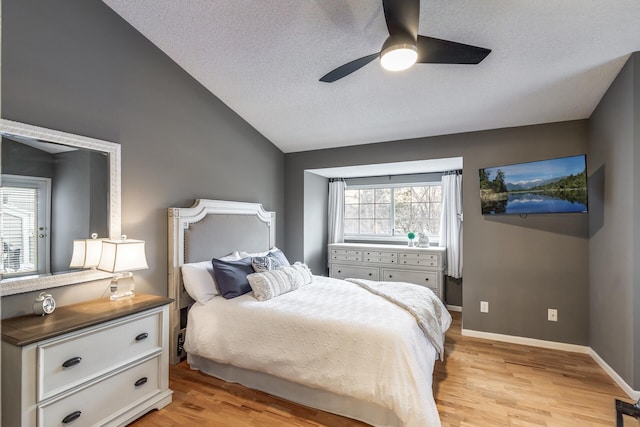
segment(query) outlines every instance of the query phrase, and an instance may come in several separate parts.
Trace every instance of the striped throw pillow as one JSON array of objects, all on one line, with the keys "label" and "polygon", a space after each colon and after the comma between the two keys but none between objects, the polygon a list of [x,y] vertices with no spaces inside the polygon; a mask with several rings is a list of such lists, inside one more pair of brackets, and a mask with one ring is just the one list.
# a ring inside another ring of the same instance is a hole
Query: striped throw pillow
[{"label": "striped throw pillow", "polygon": [[313,278],[311,271],[305,264],[299,263],[293,265],[279,268],[275,270],[249,274],[247,278],[252,289],[256,299],[260,301],[265,301],[295,290],[312,282]]}]

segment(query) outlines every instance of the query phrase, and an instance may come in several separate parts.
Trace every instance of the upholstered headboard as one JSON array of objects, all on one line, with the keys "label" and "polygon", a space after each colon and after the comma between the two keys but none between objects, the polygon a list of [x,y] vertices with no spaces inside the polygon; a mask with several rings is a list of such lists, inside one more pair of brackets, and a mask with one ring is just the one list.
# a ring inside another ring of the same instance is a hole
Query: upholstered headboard
[{"label": "upholstered headboard", "polygon": [[173,364],[178,363],[183,355],[182,350],[183,329],[186,323],[186,309],[193,301],[186,292],[182,280],[181,267],[184,263],[204,261],[224,256],[234,251],[258,252],[267,250],[276,245],[275,213],[265,211],[261,204],[217,200],[197,199],[191,208],[169,208],[168,215],[168,277],[169,297],[175,300],[171,312],[170,325],[170,359]]}]

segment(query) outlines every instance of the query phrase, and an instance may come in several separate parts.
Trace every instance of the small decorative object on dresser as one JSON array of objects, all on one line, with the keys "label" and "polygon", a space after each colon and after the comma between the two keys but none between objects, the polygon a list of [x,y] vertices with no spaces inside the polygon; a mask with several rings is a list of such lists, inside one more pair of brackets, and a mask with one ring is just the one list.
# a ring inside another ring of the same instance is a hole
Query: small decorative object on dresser
[{"label": "small decorative object on dresser", "polygon": [[408,245],[409,247],[413,247],[415,244],[414,240],[416,236],[415,233],[411,232],[410,231],[407,235],[408,239]]},{"label": "small decorative object on dresser", "polygon": [[344,243],[329,244],[330,272],[330,277],[343,279],[348,278],[356,278],[373,280],[407,282],[421,285],[430,288],[444,301],[444,270],[446,263],[446,248],[440,247],[433,247],[425,248],[394,245]]},{"label": "small decorative object on dresser", "polygon": [[56,305],[55,300],[52,295],[42,291],[33,303],[32,307],[34,314],[42,316],[53,313],[55,309]]},{"label": "small decorative object on dresser", "polygon": [[429,247],[429,239],[426,233],[422,232],[421,232],[419,233],[418,234],[419,238],[418,247],[425,248]]},{"label": "small decorative object on dresser", "polygon": [[73,425],[86,425],[117,426],[129,423],[152,409],[159,409],[170,403],[172,391],[168,387],[168,339],[169,305],[173,300],[162,297],[139,294],[134,297],[117,301],[106,298],[61,307],[48,317],[28,315],[2,320],[2,414],[1,425],[19,427]]}]

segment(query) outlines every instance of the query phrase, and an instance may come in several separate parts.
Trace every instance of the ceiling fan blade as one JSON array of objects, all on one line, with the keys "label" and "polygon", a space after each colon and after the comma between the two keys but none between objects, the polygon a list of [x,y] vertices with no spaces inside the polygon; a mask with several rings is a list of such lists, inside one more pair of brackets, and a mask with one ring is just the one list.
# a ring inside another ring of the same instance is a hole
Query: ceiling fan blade
[{"label": "ceiling fan blade", "polygon": [[320,81],[330,83],[334,82],[354,72],[363,67],[378,57],[380,53],[376,53],[354,60],[339,67],[333,70],[320,78]]},{"label": "ceiling fan blade", "polygon": [[462,64],[479,64],[491,51],[490,49],[429,37],[419,35],[417,39],[418,55],[417,63]]},{"label": "ceiling fan blade", "polygon": [[418,35],[418,31],[420,10],[420,0],[383,0],[383,9],[388,30],[391,37],[399,35],[408,34],[415,40]]}]

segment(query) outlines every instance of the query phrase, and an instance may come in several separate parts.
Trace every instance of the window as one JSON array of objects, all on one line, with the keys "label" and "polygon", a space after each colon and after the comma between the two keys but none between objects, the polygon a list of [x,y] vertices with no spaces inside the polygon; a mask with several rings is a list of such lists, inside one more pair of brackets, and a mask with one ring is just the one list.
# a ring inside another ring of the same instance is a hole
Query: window
[{"label": "window", "polygon": [[2,185],[0,189],[0,239],[2,243],[0,265],[0,273],[4,276],[12,276],[48,272],[48,220],[50,189],[50,179],[44,178],[2,175]]},{"label": "window", "polygon": [[345,190],[345,200],[344,231],[346,236],[391,237],[396,236],[406,238],[407,232],[424,232],[430,237],[437,237],[439,233],[441,204],[441,186],[439,182],[431,184],[392,186],[354,186]]}]

